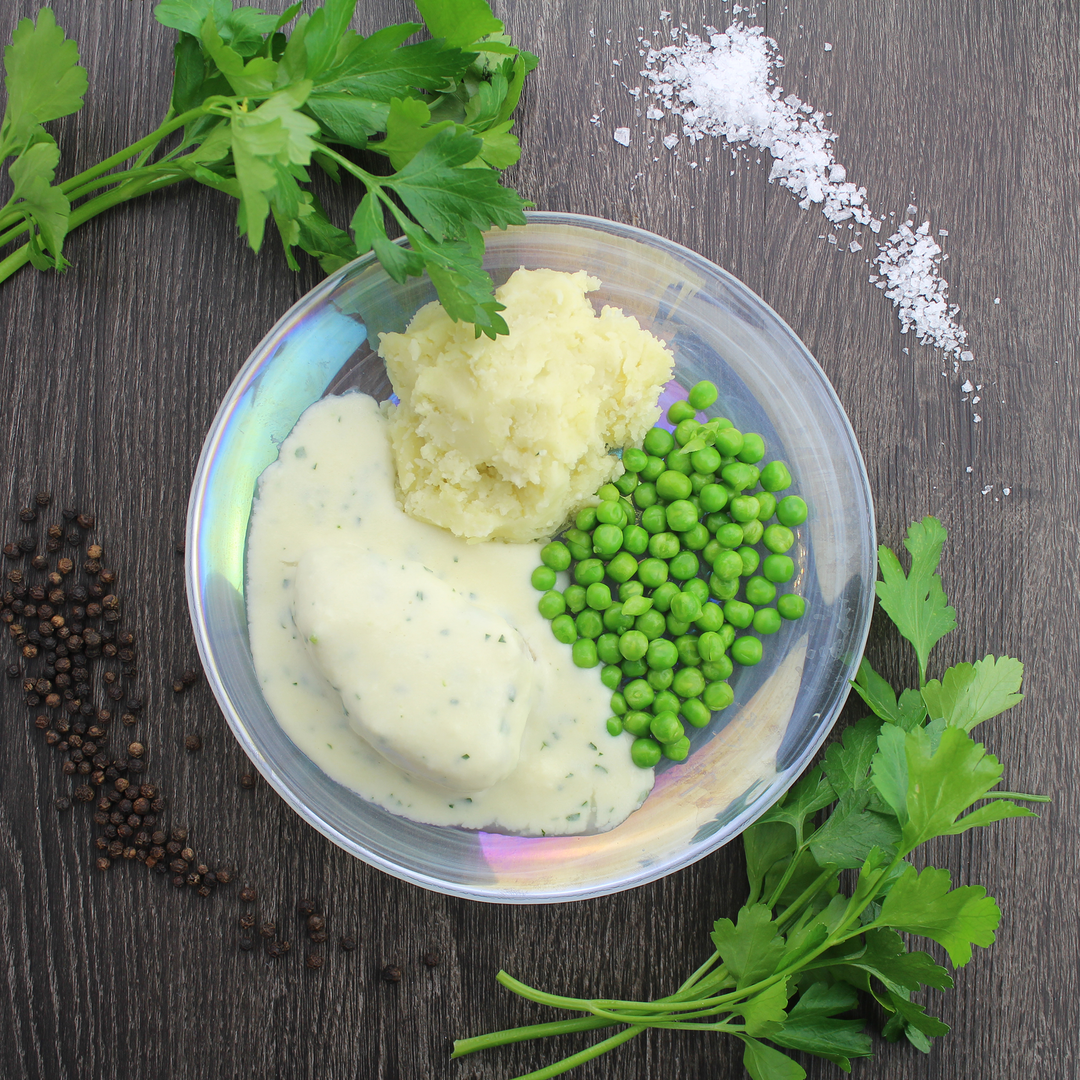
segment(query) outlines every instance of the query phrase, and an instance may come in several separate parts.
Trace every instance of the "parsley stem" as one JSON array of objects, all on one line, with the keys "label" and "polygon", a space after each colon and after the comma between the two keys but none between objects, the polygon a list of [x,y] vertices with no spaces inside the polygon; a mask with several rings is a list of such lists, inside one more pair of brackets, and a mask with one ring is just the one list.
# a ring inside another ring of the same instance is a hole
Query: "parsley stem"
[{"label": "parsley stem", "polygon": [[506,1044],[612,1026],[610,1022],[597,1017],[581,1017],[571,1019],[518,1027],[467,1039],[455,1040],[452,1058],[457,1058],[482,1050]]},{"label": "parsley stem", "polygon": [[593,1059],[600,1056],[635,1037],[644,1029],[639,1026],[629,1026],[622,1031],[586,1049],[552,1064],[542,1069],[519,1076],[514,1080],[549,1080]]}]

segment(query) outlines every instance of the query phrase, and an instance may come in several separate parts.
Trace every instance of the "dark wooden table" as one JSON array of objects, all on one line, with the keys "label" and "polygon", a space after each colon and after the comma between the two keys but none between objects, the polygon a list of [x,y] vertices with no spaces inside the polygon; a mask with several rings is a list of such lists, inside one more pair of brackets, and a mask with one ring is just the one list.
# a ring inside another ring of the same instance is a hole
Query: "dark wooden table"
[{"label": "dark wooden table", "polygon": [[[237,869],[237,881],[204,900],[131,862],[98,872],[90,805],[53,809],[79,778],[64,776],[15,680],[0,680],[0,1074],[14,1078],[138,1077],[491,1078],[514,1076],[552,1060],[531,1046],[449,1061],[449,1038],[550,1018],[496,987],[500,966],[534,985],[572,994],[661,995],[701,962],[711,921],[739,907],[743,857],[737,842],[670,878],[622,895],[563,907],[490,906],[428,893],[354,861],[302,822],[266,785],[240,786],[247,765],[204,682],[176,695],[172,679],[195,662],[179,554],[190,482],[205,432],[239,364],[279,315],[323,276],[310,262],[290,273],[273,237],[258,257],[236,238],[232,203],[210,190],[184,185],[98,218],[69,239],[73,269],[61,276],[26,269],[0,289],[3,540],[19,535],[18,509],[43,488],[55,495],[42,523],[68,506],[91,512],[140,644],[137,683],[146,702],[135,725],[114,738],[147,744],[147,777],[167,793],[169,825],[185,825],[200,856]],[[948,234],[946,273],[977,357],[958,377],[937,353],[906,337],[860,256],[823,242],[824,221],[767,180],[768,161],[734,169],[720,146],[698,167],[647,146],[633,98],[639,30],[658,26],[659,6],[642,0],[507,1],[496,7],[517,42],[541,56],[518,117],[525,156],[509,179],[541,209],[578,211],[634,223],[702,252],[757,290],[801,336],[833,382],[864,449],[882,541],[897,547],[909,520],[933,512],[950,530],[942,572],[961,625],[942,645],[937,664],[1006,653],[1026,662],[1025,703],[979,731],[1006,764],[1006,784],[1053,795],[1039,822],[1012,822],[935,845],[929,855],[962,882],[985,883],[1005,910],[997,943],[958,975],[958,989],[928,1002],[954,1029],[925,1057],[908,1046],[880,1044],[880,1056],[854,1066],[863,1080],[1077,1076],[1078,915],[1077,559],[1080,530],[1077,347],[1079,6],[1065,0],[775,0],[752,11],[785,56],[784,87],[832,115],[838,155],[881,213],[913,202]],[[91,85],[84,111],[54,126],[65,149],[64,176],[151,131],[167,105],[173,35],[153,22],[150,3],[55,0],[58,21],[79,42]],[[654,1033],[579,1071],[590,1078],[740,1077],[740,1049],[732,1043]],[[295,944],[280,960],[238,950],[240,911],[253,909]],[[317,897],[331,930],[325,967],[309,972],[296,902]],[[911,679],[909,654],[875,624],[868,651],[879,671]],[[731,3],[668,3],[691,31],[731,21]],[[355,25],[365,31],[413,16],[407,3],[362,4]],[[36,5],[12,0],[0,6],[0,40]],[[965,374],[983,386],[978,426],[958,387]],[[635,134],[625,149],[611,135],[624,124]],[[237,899],[245,883],[259,890],[255,906]],[[340,935],[356,935],[358,951],[338,952]],[[838,1076],[834,1067],[811,1062],[811,1077]],[[400,983],[379,977],[387,964],[401,968]]]}]

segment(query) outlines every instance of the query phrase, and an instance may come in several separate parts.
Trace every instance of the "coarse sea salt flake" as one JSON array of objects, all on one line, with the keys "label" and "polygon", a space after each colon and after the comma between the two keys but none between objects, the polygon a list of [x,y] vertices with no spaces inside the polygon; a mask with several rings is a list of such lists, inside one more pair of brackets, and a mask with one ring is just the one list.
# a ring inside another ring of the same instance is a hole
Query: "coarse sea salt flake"
[{"label": "coarse sea salt flake", "polygon": [[828,52],[832,51],[833,47],[831,43],[826,42],[823,47],[824,51]]},{"label": "coarse sea salt flake", "polygon": [[851,252],[855,252],[859,251],[863,249],[863,245],[857,241],[853,240],[848,244],[848,250]]},{"label": "coarse sea salt flake", "polygon": [[962,393],[971,393],[974,387],[970,380],[966,380],[961,387]]},{"label": "coarse sea salt flake", "polygon": [[675,134],[669,134],[663,138],[662,143],[664,147],[670,150],[676,146],[678,141],[678,136]]},{"label": "coarse sea salt flake", "polygon": [[615,142],[623,146],[629,146],[631,133],[629,127],[619,127],[614,129],[613,134],[613,138]]}]

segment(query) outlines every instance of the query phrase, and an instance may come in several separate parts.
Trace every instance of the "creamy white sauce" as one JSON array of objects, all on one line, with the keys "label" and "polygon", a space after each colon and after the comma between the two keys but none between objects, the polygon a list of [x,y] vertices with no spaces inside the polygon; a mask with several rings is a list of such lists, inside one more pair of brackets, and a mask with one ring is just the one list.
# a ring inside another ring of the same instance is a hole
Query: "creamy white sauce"
[{"label": "creamy white sauce", "polygon": [[287,735],[331,777],[392,812],[425,822],[532,835],[575,834],[610,829],[640,805],[653,785],[653,773],[632,764],[629,735],[612,738],[605,728],[611,697],[595,670],[578,669],[536,609],[538,595],[528,580],[538,558],[538,544],[471,544],[405,515],[398,505],[385,421],[371,397],[354,394],[323,399],[305,412],[260,480],[249,532],[246,593],[252,655],[265,698]]}]

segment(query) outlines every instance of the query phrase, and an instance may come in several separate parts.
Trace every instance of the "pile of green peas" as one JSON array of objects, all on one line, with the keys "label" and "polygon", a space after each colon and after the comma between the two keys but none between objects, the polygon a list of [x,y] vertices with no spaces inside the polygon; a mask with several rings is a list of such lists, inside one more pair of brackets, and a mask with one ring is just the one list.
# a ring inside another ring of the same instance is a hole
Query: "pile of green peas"
[{"label": "pile of green peas", "polygon": [[[697,420],[719,397],[715,384],[700,381],[666,412],[674,432],[658,425],[648,432],[641,447],[623,450],[624,474],[598,491],[599,505],[582,508],[571,528],[543,547],[531,582],[542,594],[537,605],[557,640],[572,647],[573,663],[587,669],[602,664],[601,679],[613,691],[610,735],[633,734],[632,759],[642,768],[653,768],[662,758],[684,761],[691,746],[683,723],[702,728],[735,698],[728,680],[736,663],[746,667],[762,660],[762,639],[805,613],[805,601],[796,592],[779,590],[794,578],[794,529],[806,521],[807,505],[797,494],[781,495],[793,482],[785,462],[773,460],[759,467],[766,450],[760,434],[739,432],[726,417]],[[558,590],[558,572],[568,571],[573,583]]]}]

